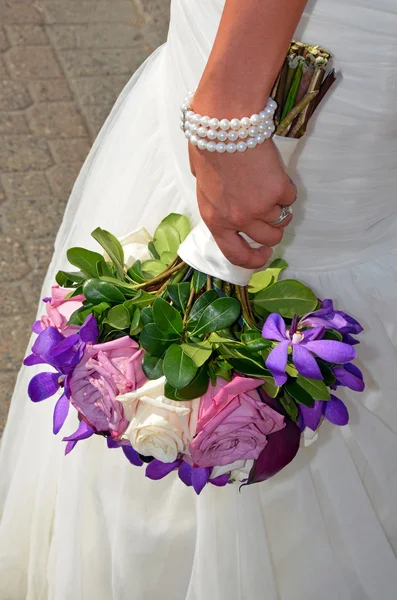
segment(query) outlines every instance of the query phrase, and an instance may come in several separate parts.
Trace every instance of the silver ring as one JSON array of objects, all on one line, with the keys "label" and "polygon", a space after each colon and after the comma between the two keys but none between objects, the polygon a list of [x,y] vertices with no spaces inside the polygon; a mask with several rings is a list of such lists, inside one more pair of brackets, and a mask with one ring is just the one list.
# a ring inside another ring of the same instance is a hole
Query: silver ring
[{"label": "silver ring", "polygon": [[275,226],[280,224],[291,215],[293,214],[292,207],[290,206],[282,206],[280,217],[274,222],[270,225]]}]

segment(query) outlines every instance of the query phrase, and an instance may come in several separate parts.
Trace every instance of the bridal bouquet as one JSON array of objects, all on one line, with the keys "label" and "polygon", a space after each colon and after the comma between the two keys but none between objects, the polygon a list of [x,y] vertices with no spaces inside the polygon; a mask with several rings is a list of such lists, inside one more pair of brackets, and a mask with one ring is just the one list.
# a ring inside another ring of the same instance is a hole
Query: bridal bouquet
[{"label": "bridal bouquet", "polygon": [[109,448],[120,448],[133,465],[146,467],[146,476],[156,481],[176,471],[183,482],[199,494],[207,483],[219,486],[234,482],[249,484],[264,481],[279,472],[295,457],[301,444],[312,442],[325,418],[338,427],[348,423],[348,410],[334,392],[343,385],[360,392],[364,389],[363,376],[354,364],[356,337],[363,329],[352,317],[334,307],[332,300],[320,300],[303,282],[281,277],[288,264],[279,259],[262,272],[253,274],[247,287],[231,284],[193,269],[178,256],[180,245],[189,236],[190,224],[186,216],[171,214],[160,223],[152,238],[144,228],[119,240],[110,233],[98,228],[92,234],[104,251],[100,253],[82,248],[70,248],[67,253],[68,260],[78,271],[59,271],[50,297],[44,298],[45,314],[32,327],[37,336],[25,365],[47,364],[51,369],[36,374],[30,381],[28,392],[32,402],[40,402],[57,394],[53,424],[55,435],[60,431],[71,408],[77,413],[79,423],[76,432],[63,438],[68,454],[77,443],[94,435],[103,435]]}]

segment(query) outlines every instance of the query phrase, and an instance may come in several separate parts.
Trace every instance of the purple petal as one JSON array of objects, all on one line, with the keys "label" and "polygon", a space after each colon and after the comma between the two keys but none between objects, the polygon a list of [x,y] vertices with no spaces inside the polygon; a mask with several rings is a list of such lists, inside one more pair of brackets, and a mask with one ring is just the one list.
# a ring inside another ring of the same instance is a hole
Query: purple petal
[{"label": "purple petal", "polygon": [[356,358],[356,351],[349,345],[342,342],[330,340],[316,340],[307,343],[304,347],[313,352],[325,361],[333,363],[342,364],[350,362]]},{"label": "purple petal", "polygon": [[41,332],[34,343],[32,348],[32,352],[37,355],[42,357],[47,361],[47,356],[51,354],[52,350],[65,339],[63,335],[54,327],[48,327]]},{"label": "purple petal", "polygon": [[120,444],[112,438],[111,437],[107,437],[107,445],[109,449],[116,449],[120,448]]},{"label": "purple petal", "polygon": [[341,332],[343,335],[342,341],[350,345],[356,345],[360,343],[360,341],[356,339],[349,333],[345,333]]},{"label": "purple petal", "polygon": [[213,479],[209,479],[209,483],[210,483],[218,487],[222,487],[228,484],[229,482],[229,474],[226,473],[226,474],[221,475]]},{"label": "purple petal", "polygon": [[271,372],[275,380],[277,386],[281,386],[287,381],[286,368],[288,357],[288,353],[289,343],[287,340],[283,340],[271,351],[266,361],[266,366]]},{"label": "purple petal", "polygon": [[97,322],[93,314],[90,314],[85,320],[79,332],[81,340],[86,343],[96,343],[98,339],[99,334]]},{"label": "purple petal", "polygon": [[333,395],[331,395],[331,400],[326,402],[325,401],[325,405],[324,415],[326,419],[335,425],[342,426],[346,425],[349,420],[349,414],[346,406],[340,399]]},{"label": "purple petal", "polygon": [[333,371],[337,379],[338,386],[339,385],[345,386],[355,391],[359,392],[363,392],[365,388],[365,384],[363,380],[363,376],[361,372],[355,365],[349,363],[343,366],[338,366],[333,368]]},{"label": "purple petal", "polygon": [[33,366],[39,364],[45,364],[46,361],[44,360],[40,357],[33,354],[30,354],[24,359],[23,364],[26,366]]},{"label": "purple petal", "polygon": [[334,311],[333,303],[332,299],[324,299],[321,304],[321,308],[317,310],[310,314],[312,314],[318,316],[331,315]]},{"label": "purple petal", "polygon": [[266,480],[272,477],[287,466],[295,457],[299,449],[301,436],[301,432],[299,428],[295,423],[288,419],[285,428],[268,436],[268,443],[255,462],[249,475],[248,484],[258,483]]},{"label": "purple petal", "polygon": [[180,459],[175,461],[171,463],[164,463],[156,459],[147,465],[146,469],[145,476],[152,480],[159,480],[165,477],[180,466],[182,462]]},{"label": "purple petal", "polygon": [[90,438],[95,432],[93,428],[84,421],[81,421],[78,428],[74,433],[69,436],[63,438],[63,441],[73,441],[77,442],[86,439]]},{"label": "purple petal", "polygon": [[363,327],[361,326],[359,322],[349,315],[341,311],[337,311],[337,314],[341,315],[345,320],[346,320],[347,324],[341,331],[343,333],[351,333],[358,334],[362,332],[363,331]]},{"label": "purple petal", "polygon": [[310,353],[307,349],[308,348],[298,344],[293,344],[292,356],[293,362],[296,368],[301,375],[305,377],[318,380],[322,380],[323,378],[321,371],[314,357]]},{"label": "purple petal", "polygon": [[304,338],[303,343],[307,343],[307,342],[322,338],[325,332],[325,327],[323,326],[317,326],[315,327],[314,327],[310,330],[306,330],[303,332]]},{"label": "purple petal", "polygon": [[28,387],[28,394],[30,398],[33,402],[39,402],[48,398],[54,395],[58,390],[60,386],[58,373],[52,373],[46,372],[44,373],[40,373],[34,376],[31,380]]},{"label": "purple petal", "polygon": [[211,470],[210,468],[206,468],[194,467],[192,471],[192,485],[197,495],[199,495],[207,483],[208,482]]},{"label": "purple petal", "polygon": [[32,328],[32,332],[38,334],[39,334],[43,331],[43,327],[41,321],[42,320],[37,320],[33,323]]},{"label": "purple petal", "polygon": [[66,444],[65,451],[65,455],[67,455],[73,450],[77,443],[77,441],[70,441]]},{"label": "purple petal", "polygon": [[265,323],[262,330],[262,335],[265,339],[278,341],[282,341],[286,339],[286,327],[285,323],[283,319],[280,315],[276,313],[270,314]]},{"label": "purple petal", "polygon": [[130,446],[121,446],[124,454],[131,464],[132,464],[139,467],[143,465],[143,461],[139,458],[139,455],[137,451]]},{"label": "purple petal", "polygon": [[53,417],[53,432],[55,435],[59,433],[64,424],[69,411],[70,401],[65,392],[58,400],[55,407]]},{"label": "purple petal", "polygon": [[325,409],[324,405],[329,402],[316,401],[313,406],[314,407],[310,408],[302,404],[299,407],[301,415],[303,419],[304,425],[313,431],[316,431],[319,425]]},{"label": "purple petal", "polygon": [[50,297],[45,297],[41,300],[45,303],[51,302],[52,298]]},{"label": "purple petal", "polygon": [[193,467],[191,467],[188,463],[184,462],[183,462],[180,467],[179,466],[178,473],[179,477],[183,483],[187,486],[192,486],[192,475]]}]

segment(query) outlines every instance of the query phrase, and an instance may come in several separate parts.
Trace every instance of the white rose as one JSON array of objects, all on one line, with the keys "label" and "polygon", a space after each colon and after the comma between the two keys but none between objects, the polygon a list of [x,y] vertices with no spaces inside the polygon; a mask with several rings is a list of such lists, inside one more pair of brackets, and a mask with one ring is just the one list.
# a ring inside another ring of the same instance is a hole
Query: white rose
[{"label": "white rose", "polygon": [[254,460],[240,460],[225,466],[218,467],[214,467],[211,474],[211,479],[214,479],[222,475],[230,472],[232,479],[239,481],[241,481],[247,478],[254,464]]},{"label": "white rose", "polygon": [[[127,268],[131,267],[137,260],[143,262],[152,258],[148,250],[148,245],[153,239],[145,228],[141,228],[121,238],[118,238],[124,250],[124,261]],[[105,252],[104,256],[105,260],[110,261],[110,257]]]},{"label": "white rose", "polygon": [[143,456],[151,456],[165,463],[175,462],[179,454],[184,453],[196,432],[198,408],[200,399],[189,402],[178,402],[169,400],[165,396],[164,388],[166,379],[164,377],[154,381],[149,381],[142,387],[134,392],[127,393],[117,398],[123,404],[125,417],[131,422],[122,437],[128,439],[135,450]]}]

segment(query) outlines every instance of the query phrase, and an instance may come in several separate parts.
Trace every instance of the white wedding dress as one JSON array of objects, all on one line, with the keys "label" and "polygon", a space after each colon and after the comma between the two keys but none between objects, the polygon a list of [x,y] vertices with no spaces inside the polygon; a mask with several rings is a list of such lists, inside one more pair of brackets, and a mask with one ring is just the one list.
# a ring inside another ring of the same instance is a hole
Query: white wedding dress
[{"label": "white wedding dress", "polygon": [[[296,216],[279,251],[291,264],[291,274],[310,284],[320,297],[331,297],[366,328],[357,352],[368,383],[365,394],[345,393],[352,420],[346,428],[324,425],[317,443],[301,451],[294,462],[273,480],[239,491],[237,485],[219,489],[209,485],[199,498],[173,475],[156,484],[144,478],[144,471],[130,465],[119,450],[108,450],[102,437],[83,442],[65,459],[62,439],[52,436],[52,399],[35,406],[27,398],[27,385],[35,368],[21,368],[2,445],[0,472],[0,600],[395,600],[397,596],[397,277],[397,0],[310,0],[296,37],[311,43],[319,43],[331,50],[343,77],[319,111],[309,136],[300,148],[297,173],[292,174],[299,186],[299,199],[294,208]],[[66,267],[65,249],[77,245],[96,247],[89,233],[99,225],[121,236],[143,224],[151,230],[170,211],[185,213],[198,221],[194,181],[189,172],[186,141],[178,129],[180,103],[186,91],[197,84],[215,36],[224,0],[173,0],[169,40],[144,65],[127,85],[99,136],[75,186],[55,246],[55,253],[42,293],[47,295],[57,270]],[[77,424],[73,414],[64,430],[71,432]]]}]

